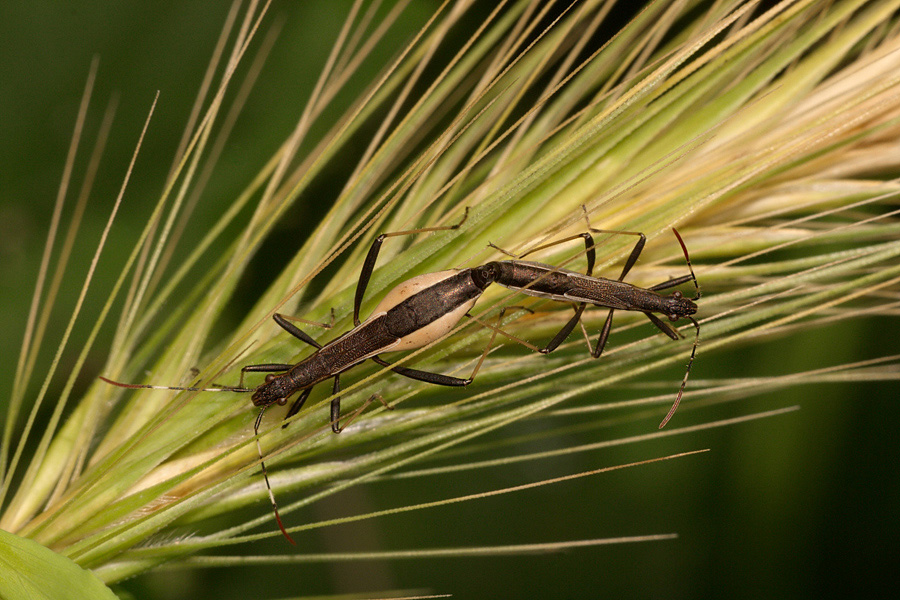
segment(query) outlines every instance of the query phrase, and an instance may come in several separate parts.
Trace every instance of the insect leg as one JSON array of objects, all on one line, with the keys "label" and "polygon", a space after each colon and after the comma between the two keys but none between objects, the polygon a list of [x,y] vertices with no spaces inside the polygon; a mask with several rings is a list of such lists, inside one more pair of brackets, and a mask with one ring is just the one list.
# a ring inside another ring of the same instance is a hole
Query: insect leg
[{"label": "insect leg", "polygon": [[[314,386],[303,390],[291,406],[283,419],[286,421],[291,417],[299,412],[302,408],[305,402],[311,393]],[[282,428],[286,428],[290,423],[286,422],[282,426]]]},{"label": "insect leg", "polygon": [[390,237],[400,236],[432,231],[436,231],[453,230],[457,229],[464,223],[468,216],[468,207],[466,207],[464,215],[460,222],[451,226],[445,226],[431,227],[387,233],[382,234],[374,240],[364,261],[358,282],[354,300],[354,326],[360,325],[359,313],[366,288],[373,272],[377,257],[384,240]]},{"label": "insect leg", "polygon": [[338,395],[341,391],[339,374],[334,377],[333,390],[334,399],[331,402],[330,410],[331,414],[331,425],[334,433],[340,433],[342,429],[339,425],[340,411],[340,396]]},{"label": "insect leg", "polygon": [[634,265],[641,253],[646,243],[646,237],[643,233],[639,232],[616,230],[606,230],[594,228],[591,225],[588,212],[586,206],[582,205],[584,217],[589,231],[596,233],[602,233],[618,235],[631,235],[638,236],[639,238],[625,264],[622,272],[618,280],[622,281]]},{"label": "insect leg", "polygon": [[[646,236],[640,232],[606,230],[598,229],[591,227],[587,209],[583,205],[584,216],[590,231],[597,233],[617,234],[638,236],[638,240],[632,250],[628,258],[617,281],[623,281],[638,259],[646,243]],[[599,358],[605,348],[611,328],[614,311],[614,309],[610,309],[597,343],[596,347],[591,354],[595,358]]]},{"label": "insect leg", "polygon": [[[588,233],[583,233],[564,238],[550,243],[539,246],[517,257],[493,244],[488,244],[499,251],[518,259],[543,249],[580,238],[585,241],[587,265],[586,275],[591,277],[595,262],[595,245],[593,237]],[[576,312],[573,316],[545,347],[536,351],[544,354],[548,354],[556,349],[568,336],[577,325],[586,307],[586,302],[573,305]],[[532,282],[522,288],[526,289],[547,275],[541,275]]]},{"label": "insect leg", "polygon": [[570,236],[545,244],[538,246],[519,256],[515,256],[493,244],[488,244],[492,247],[506,254],[518,259],[521,259],[536,252],[580,238],[584,240],[586,248],[586,255],[587,265],[586,275],[591,276],[595,263],[595,245],[593,237],[588,232],[583,233]]},{"label": "insect leg", "polygon": [[[586,303],[581,303],[574,306],[575,314],[544,348],[539,350],[539,353],[548,354],[555,350],[568,336],[578,323],[587,305]],[[591,277],[595,261],[595,245],[593,237],[588,233],[584,233],[574,237],[582,237],[585,241],[587,264],[586,275]]]},{"label": "insect leg", "polygon": [[385,402],[382,396],[378,394],[374,394],[368,398],[364,404],[352,412],[352,413],[344,425],[340,427],[337,426],[337,417],[333,413],[332,428],[335,433],[339,433],[344,429],[350,426],[355,419],[376,399],[386,408],[389,410],[393,410],[393,408]]},{"label": "insect leg", "polygon": [[674,278],[648,288],[646,288],[653,291],[659,291],[676,287],[682,284],[692,280],[692,275],[687,275],[675,278]]},{"label": "insect leg", "polygon": [[578,323],[586,307],[586,303],[581,303],[574,306],[575,313],[570,320],[554,337],[544,348],[537,350],[541,353],[548,354],[554,351],[569,335]]},{"label": "insect leg", "polygon": [[298,322],[312,325],[327,329],[332,329],[335,322],[335,312],[333,306],[330,311],[330,318],[328,323],[308,320],[297,317],[290,316],[282,314],[280,316],[282,320],[286,320],[294,322]]},{"label": "insect leg", "polygon": [[[321,349],[322,346],[307,334],[288,321],[283,315],[277,313],[273,315],[273,320],[282,328],[293,336],[311,345],[317,349]],[[284,372],[288,371],[295,366],[294,364],[278,363],[265,363],[267,364],[249,365],[242,367],[239,386],[243,388],[243,382],[244,374],[248,372]]]},{"label": "insect leg", "polygon": [[387,410],[393,410],[393,407],[386,403],[380,394],[374,394],[359,408],[354,411],[342,427],[340,423],[341,414],[340,407],[340,396],[336,395],[341,391],[340,385],[339,376],[334,376],[333,394],[335,397],[331,403],[331,426],[334,433],[339,434],[355,420],[373,400],[377,398]]},{"label": "insect leg", "polygon": [[[516,336],[502,330],[500,326],[506,311],[514,309],[523,310],[533,314],[534,311],[524,306],[508,306],[501,309],[500,313],[498,314],[497,325],[492,325],[467,312],[465,316],[473,320],[486,329],[491,329],[494,333],[494,337],[499,334],[535,352],[542,352],[538,347]],[[493,337],[490,344],[493,345]]]},{"label": "insect leg", "polygon": [[614,311],[614,309],[610,309],[606,320],[600,334],[596,347],[590,354],[595,358],[599,358],[603,351],[607,342],[610,333]]},{"label": "insect leg", "polygon": [[288,319],[283,315],[277,313],[273,315],[273,320],[283,329],[296,338],[312,346],[317,349],[321,349],[323,347],[307,334],[288,321]]},{"label": "insect leg", "polygon": [[243,380],[245,373],[252,372],[286,372],[295,366],[293,364],[271,363],[265,363],[267,364],[249,365],[245,366],[241,369],[241,373],[238,387],[243,388]]},{"label": "insect leg", "polygon": [[673,340],[677,340],[684,337],[683,335],[666,322],[660,319],[655,315],[646,311],[645,314],[654,325]]},{"label": "insect leg", "polygon": [[467,386],[473,378],[463,379],[451,376],[413,369],[402,366],[397,366],[377,356],[374,356],[370,358],[378,364],[389,369],[398,374],[411,379],[444,386],[459,387]]}]

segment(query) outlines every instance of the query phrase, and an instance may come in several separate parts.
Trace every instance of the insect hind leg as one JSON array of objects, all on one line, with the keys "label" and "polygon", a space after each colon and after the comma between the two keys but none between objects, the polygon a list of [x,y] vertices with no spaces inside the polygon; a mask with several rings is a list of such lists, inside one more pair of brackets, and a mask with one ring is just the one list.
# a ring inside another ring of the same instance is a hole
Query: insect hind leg
[{"label": "insect hind leg", "polygon": [[430,227],[386,233],[379,235],[373,242],[364,261],[360,274],[354,299],[354,309],[353,318],[355,327],[360,325],[359,315],[363,298],[375,266],[382,244],[387,238],[427,232],[457,230],[467,220],[469,210],[466,206],[463,217],[456,225]]}]

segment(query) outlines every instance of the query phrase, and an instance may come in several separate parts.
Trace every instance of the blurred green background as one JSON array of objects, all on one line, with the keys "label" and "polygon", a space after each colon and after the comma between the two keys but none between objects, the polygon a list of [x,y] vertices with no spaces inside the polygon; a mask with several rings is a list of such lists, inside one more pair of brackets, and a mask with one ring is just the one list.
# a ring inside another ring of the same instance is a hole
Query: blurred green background
[{"label": "blurred green background", "polygon": [[[900,501],[897,434],[899,386],[894,382],[805,386],[699,411],[681,410],[670,428],[798,404],[802,409],[776,418],[635,445],[446,479],[446,495],[464,494],[684,451],[709,448],[709,453],[579,480],[509,496],[380,519],[300,536],[297,552],[305,554],[528,543],[677,532],[677,540],[587,548],[563,553],[522,556],[264,566],[155,573],[126,582],[120,587],[139,598],[265,598],[332,593],[417,589],[464,598],[528,597],[809,598],[877,595],[892,588]],[[133,239],[162,188],[174,150],[229,6],[222,2],[21,2],[0,2],[0,359],[0,404],[7,400],[42,250],[91,58],[101,57],[87,128],[95,132],[109,97],[119,95],[116,120],[52,328],[64,327],[155,92],[161,98],[83,318],[90,321],[123,258],[114,251]],[[274,2],[267,22],[284,26],[210,185],[192,227],[213,221],[216,195],[231,196],[249,180],[292,128],[351,5],[349,1]],[[715,353],[699,351],[694,378],[778,375],[898,353],[897,317],[847,321],[786,338]],[[292,252],[324,203],[347,175],[336,171],[320,183],[322,198],[304,198],[254,263],[245,288],[251,303],[256,285],[264,285],[282,244]],[[355,490],[314,508],[308,519],[344,515],[428,500],[411,483],[393,482]],[[411,33],[431,14],[438,2],[415,0],[404,21]],[[95,346],[82,386],[99,372],[109,341],[109,330]],[[294,552],[277,539],[239,550],[245,554]],[[614,437],[651,433],[644,421],[610,428]],[[76,161],[73,190],[78,190],[92,136]],[[669,374],[674,392],[682,372],[676,367]],[[497,434],[526,433],[528,423]],[[90,322],[76,328],[75,339],[89,329]],[[74,350],[65,354],[63,368],[74,360]],[[289,515],[292,522],[305,518],[303,511]],[[618,399],[617,389],[599,401]]]}]

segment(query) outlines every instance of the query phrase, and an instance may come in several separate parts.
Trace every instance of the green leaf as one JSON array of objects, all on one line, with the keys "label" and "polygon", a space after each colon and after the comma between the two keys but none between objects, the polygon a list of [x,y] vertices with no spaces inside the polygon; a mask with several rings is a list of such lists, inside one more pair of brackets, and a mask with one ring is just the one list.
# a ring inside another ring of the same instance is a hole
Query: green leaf
[{"label": "green leaf", "polygon": [[0,531],[0,599],[5,600],[25,599],[30,600],[45,598],[54,600],[104,598],[115,600],[117,596],[108,588],[91,572],[80,567],[74,562],[29,539],[19,537],[4,531]]}]

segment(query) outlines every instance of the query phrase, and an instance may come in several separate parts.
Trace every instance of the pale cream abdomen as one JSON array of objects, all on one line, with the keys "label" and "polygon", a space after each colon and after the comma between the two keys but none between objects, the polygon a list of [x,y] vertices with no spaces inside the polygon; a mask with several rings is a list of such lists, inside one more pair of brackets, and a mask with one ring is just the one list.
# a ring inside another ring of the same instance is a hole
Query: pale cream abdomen
[{"label": "pale cream abdomen", "polygon": [[[457,307],[429,324],[402,338],[398,342],[381,351],[395,351],[416,349],[424,346],[446,335],[460,320],[476,302],[478,298],[474,298]],[[453,269],[416,276],[399,284],[388,293],[375,308],[369,320],[381,315],[410,297],[444,280],[457,274],[459,270]]]}]

